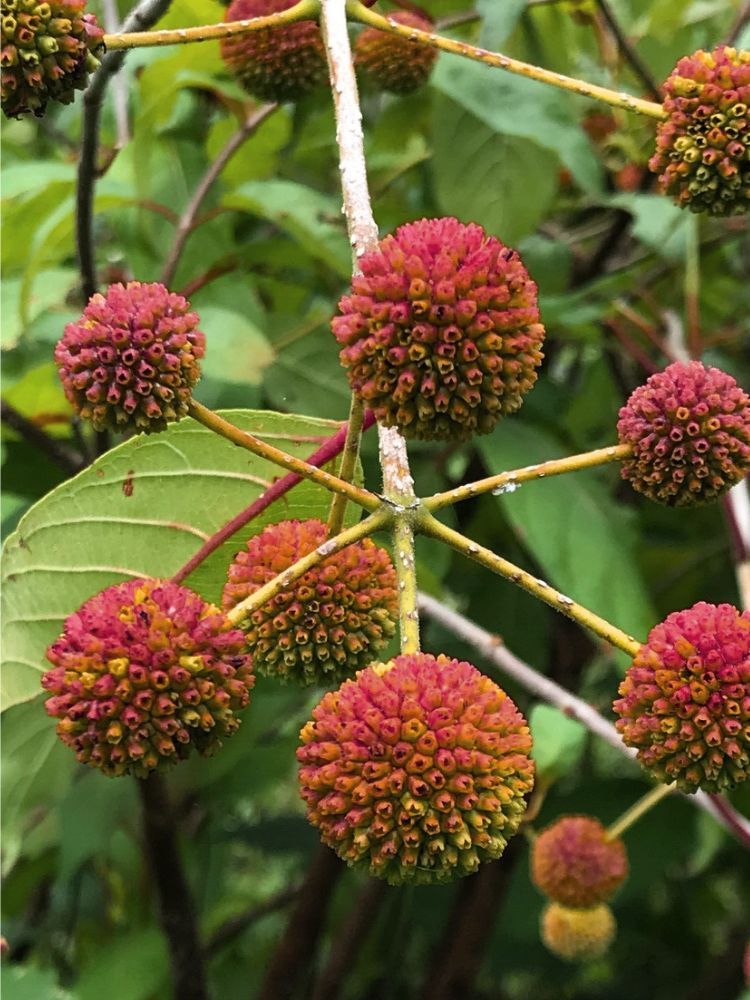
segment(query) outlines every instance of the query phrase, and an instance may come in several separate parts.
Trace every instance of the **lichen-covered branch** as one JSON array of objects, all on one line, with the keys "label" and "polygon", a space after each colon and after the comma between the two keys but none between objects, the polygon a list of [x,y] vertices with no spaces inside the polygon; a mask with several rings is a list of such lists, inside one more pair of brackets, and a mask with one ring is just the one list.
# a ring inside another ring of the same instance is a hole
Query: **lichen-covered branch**
[{"label": "lichen-covered branch", "polygon": [[608,643],[621,650],[631,657],[635,656],[641,645],[637,640],[614,625],[560,592],[553,587],[488,549],[472,541],[467,537],[439,522],[428,513],[419,520],[419,530],[431,537],[437,538],[481,565],[516,584],[524,590],[564,614]]},{"label": "lichen-covered branch", "polygon": [[616,91],[561,74],[459,41],[409,26],[400,24],[364,6],[357,0],[347,0],[347,9],[352,19],[390,33],[457,55],[467,58],[583,96],[629,111],[634,112],[659,120],[665,120],[667,115],[661,104],[641,99],[626,93]]},{"label": "lichen-covered branch", "polygon": [[517,486],[524,482],[581,470],[625,459],[632,453],[632,444],[612,446],[538,464],[500,473],[472,483],[465,484],[426,499],[422,503],[427,510],[434,511],[444,507],[489,491],[506,492],[513,492]]}]

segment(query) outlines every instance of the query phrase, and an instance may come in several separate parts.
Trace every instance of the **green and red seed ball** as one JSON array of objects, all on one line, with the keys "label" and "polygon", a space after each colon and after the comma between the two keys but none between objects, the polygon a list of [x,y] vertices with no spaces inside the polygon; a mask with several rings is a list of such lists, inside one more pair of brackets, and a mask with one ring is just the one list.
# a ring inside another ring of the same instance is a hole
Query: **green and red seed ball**
[{"label": "green and red seed ball", "polygon": [[45,705],[47,713],[58,720],[57,731],[63,742],[73,749],[79,761],[112,776],[127,774],[143,777],[156,770],[162,770],[187,757],[193,748],[205,756],[214,753],[239,726],[238,712],[247,706],[254,681],[251,657],[245,652],[243,634],[231,626],[223,613],[186,588],[165,580],[132,580],[108,588],[91,598],[65,621],[63,633],[47,650],[47,658],[54,666],[43,674],[42,685],[50,694]]},{"label": "green and red seed ball", "polygon": [[525,393],[533,386],[542,357],[544,329],[539,320],[536,289],[517,253],[475,224],[465,225],[450,217],[408,223],[380,241],[379,248],[359,259],[361,274],[352,280],[352,294],[342,297],[332,327],[352,389],[386,426],[396,426],[406,437],[430,440],[446,439],[459,440],[492,431],[500,417],[519,408]]},{"label": "green and red seed ball", "polygon": [[661,782],[674,783],[685,793],[702,789],[713,794],[728,791],[750,777],[750,611],[741,612],[729,604],[715,605],[700,601],[691,608],[670,614],[664,622],[654,627],[628,669],[612,708],[619,717],[615,724],[626,745],[636,749],[639,762]]},{"label": "green and red seed ball", "polygon": [[[378,89],[401,95],[410,93],[422,86],[427,82],[439,52],[432,47],[373,28],[367,28],[358,35],[354,45],[354,66]],[[412,12],[406,11],[397,11],[388,15],[389,19],[403,25],[429,32],[434,28],[430,21]]]},{"label": "green and red seed ball", "polygon": [[100,65],[97,56],[103,52],[103,32],[94,15],[86,12],[86,0],[3,0],[0,16],[0,28],[2,35],[2,50],[0,58],[0,74],[3,112],[12,119],[31,113],[41,118],[50,100],[66,104],[73,102],[75,91],[87,86],[89,74]]},{"label": "green and red seed ball", "polygon": [[605,828],[594,816],[572,815],[559,818],[541,832],[533,842],[531,852],[531,876],[536,886],[553,900],[566,906],[585,909],[606,901],[611,897],[627,876],[628,866],[624,844],[619,837],[608,841]]},{"label": "green and red seed ball", "polygon": [[[221,54],[229,69],[248,93],[261,100],[279,102],[297,101],[320,86],[327,78],[327,66],[320,28],[314,20],[302,20],[283,25],[269,27],[221,39]],[[271,15],[291,8],[297,0],[233,0],[226,13],[225,21],[236,21]]]},{"label": "green and red seed ball", "polygon": [[750,53],[721,44],[711,52],[700,50],[680,60],[664,84],[665,97],[664,109],[668,116],[657,128],[656,150],[649,162],[650,170],[657,174],[664,190],[681,207],[718,216],[744,214],[750,205]]},{"label": "green and red seed ball", "polygon": [[201,376],[199,362],[205,353],[205,336],[198,328],[199,320],[186,299],[157,283],[111,284],[104,294],[96,293],[89,301],[79,321],[68,324],[55,349],[54,358],[66,396],[78,414],[99,430],[158,432],[187,414],[193,388]]},{"label": "green and red seed ball", "polygon": [[529,726],[510,698],[497,685],[471,665],[443,655],[403,654],[387,664],[374,664],[323,697],[301,734],[299,782],[309,821],[319,829],[323,843],[332,848],[341,859],[391,883],[438,883],[475,872],[481,862],[498,858],[521,823],[534,777]]},{"label": "green and red seed ball", "polygon": [[617,427],[619,442],[632,446],[632,455],[622,462],[622,475],[638,491],[655,501],[672,506],[687,506],[712,502],[750,473],[750,396],[725,372],[697,361],[671,363],[665,370],[655,374],[633,392],[620,411]]},{"label": "green and red seed ball", "polygon": [[[398,595],[396,573],[388,552],[367,538],[328,556],[264,605],[252,612],[242,624],[256,672],[305,684],[337,682],[352,675],[373,659],[395,634],[398,615]],[[251,539],[230,565],[222,599],[224,610],[229,610],[302,558],[327,543],[327,527],[317,519],[291,520],[270,525]]]}]

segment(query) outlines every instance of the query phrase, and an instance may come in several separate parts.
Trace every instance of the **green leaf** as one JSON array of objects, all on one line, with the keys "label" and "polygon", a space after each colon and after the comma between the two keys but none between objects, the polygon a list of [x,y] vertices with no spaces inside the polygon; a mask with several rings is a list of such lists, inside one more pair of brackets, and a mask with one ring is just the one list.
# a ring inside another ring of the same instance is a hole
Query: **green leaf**
[{"label": "green leaf", "polygon": [[480,37],[480,44],[487,49],[496,50],[500,48],[512,32],[527,7],[527,0],[481,0],[477,0],[477,9],[482,17],[482,27]]},{"label": "green leaf", "polygon": [[[90,467],[49,494],[27,513],[6,543],[3,570],[4,645],[3,696],[6,709],[37,697],[46,648],[59,632],[64,619],[93,594],[114,583],[143,576],[170,577],[209,536],[261,494],[284,471],[219,437],[188,418],[161,434],[135,437],[109,452]],[[295,487],[280,505],[265,512],[202,564],[187,583],[208,599],[218,601],[228,565],[241,543],[268,523],[297,516],[326,518],[330,494],[306,481]],[[226,413],[229,421],[301,457],[310,454],[339,427],[328,421],[273,413],[237,410]],[[347,509],[352,520],[359,515],[351,506]]]},{"label": "green leaf", "polygon": [[116,984],[116,1000],[148,1000],[153,997],[169,995],[170,991],[166,984],[168,961],[166,939],[158,929],[154,927],[146,929],[120,933],[109,939],[106,946],[93,952],[91,960],[83,969],[76,985],[78,1000],[99,1000],[112,995],[113,984]]},{"label": "green leaf", "polygon": [[[548,582],[582,604],[636,637],[645,637],[657,617],[649,602],[636,561],[630,523],[601,484],[595,471],[585,473],[577,472],[523,484],[514,491],[497,497],[497,501],[512,524],[518,537],[541,566]],[[554,438],[540,428],[514,420],[503,424],[493,436],[479,439],[479,448],[491,473],[524,466],[563,456],[564,452]]]},{"label": "green leaf", "polygon": [[662,256],[672,260],[684,259],[686,249],[688,226],[695,217],[675,204],[663,195],[623,192],[612,197],[608,203],[623,209],[631,214],[634,220],[632,230],[634,236]]},{"label": "green leaf", "polygon": [[200,311],[201,327],[205,330],[210,347],[203,365],[204,374],[224,381],[260,385],[265,368],[273,361],[274,351],[265,336],[244,314],[212,305],[202,307]]},{"label": "green leaf", "polygon": [[8,1000],[78,1000],[79,994],[74,994],[59,987],[54,974],[51,970],[37,968],[33,966],[16,964],[10,965],[3,964],[0,979],[3,996]]},{"label": "green leaf", "polygon": [[[248,181],[266,178],[273,175],[277,169],[280,152],[288,142],[291,134],[291,116],[285,108],[279,108],[268,117],[234,154],[222,172],[222,181],[225,187],[238,186]],[[232,116],[217,121],[210,130],[206,142],[206,151],[210,160],[214,160],[230,138],[239,128],[237,121]]]},{"label": "green leaf", "polygon": [[537,781],[548,783],[568,773],[579,761],[586,742],[587,731],[582,724],[569,718],[557,708],[543,704],[538,704],[530,711],[529,722],[533,739],[533,755],[536,765]]},{"label": "green leaf", "polygon": [[[602,186],[601,171],[591,146],[575,118],[569,97],[554,88],[536,81],[512,75],[502,70],[460,58],[442,58],[438,63],[432,77],[432,84],[447,96],[467,109],[497,133],[528,138],[557,153],[585,191],[600,191]],[[457,147],[455,154],[466,167],[467,159]],[[530,189],[526,196],[532,200],[536,193]]]},{"label": "green leaf", "polygon": [[[3,394],[3,398],[25,417],[33,420],[50,435],[57,437],[69,436],[70,430],[70,422],[74,412],[66,399],[54,363],[49,362],[36,367],[28,369],[24,376]],[[14,435],[3,426],[2,433],[3,438]]]},{"label": "green leaf", "polygon": [[280,350],[272,366],[266,370],[264,382],[265,389],[273,405],[290,409],[294,411],[312,409],[331,418],[345,419],[349,409],[350,393],[345,373],[339,361],[335,343],[330,329],[314,329],[287,347]]},{"label": "green leaf", "polygon": [[302,184],[285,180],[277,179],[264,181],[250,181],[229,193],[221,200],[224,206],[249,212],[276,224],[315,258],[323,261],[342,277],[349,277],[351,270],[351,254],[341,218],[340,203],[338,198],[320,193]]},{"label": "green leaf", "polygon": [[534,230],[551,205],[557,189],[557,156],[531,140],[498,133],[454,101],[443,98],[435,102],[432,142],[433,156],[430,162],[439,206],[445,214],[454,214],[465,222],[476,221],[511,245]]}]

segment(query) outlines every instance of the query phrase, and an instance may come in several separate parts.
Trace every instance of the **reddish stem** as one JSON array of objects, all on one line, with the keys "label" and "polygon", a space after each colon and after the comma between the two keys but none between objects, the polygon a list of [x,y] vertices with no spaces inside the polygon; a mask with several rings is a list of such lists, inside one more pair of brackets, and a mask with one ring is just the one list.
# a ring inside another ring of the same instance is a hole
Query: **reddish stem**
[{"label": "reddish stem", "polygon": [[[172,577],[172,582],[180,584],[204,561],[235,533],[260,514],[279,498],[300,482],[302,477],[293,473],[288,473],[275,482],[249,506],[227,522],[204,543],[201,547]],[[341,453],[345,445],[347,428],[346,423],[306,460],[310,465],[321,467]],[[363,423],[363,433],[376,422],[372,411],[366,411]]]}]

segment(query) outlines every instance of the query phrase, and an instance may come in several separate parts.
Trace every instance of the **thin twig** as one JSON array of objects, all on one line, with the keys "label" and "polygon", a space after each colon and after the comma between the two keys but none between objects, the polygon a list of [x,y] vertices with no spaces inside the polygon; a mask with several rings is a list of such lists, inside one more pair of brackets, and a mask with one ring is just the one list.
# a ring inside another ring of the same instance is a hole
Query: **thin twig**
[{"label": "thin twig", "polygon": [[[289,473],[276,481],[256,500],[224,525],[208,539],[201,547],[172,577],[173,583],[182,583],[203,562],[227,540],[295,486],[304,480],[298,473]],[[346,438],[347,428],[343,427],[306,460],[308,465],[321,467],[341,453]],[[362,430],[368,430],[375,422],[372,411],[366,411]]]},{"label": "thin twig", "polygon": [[160,280],[165,286],[169,287],[173,279],[182,253],[204,199],[231,158],[256,131],[259,127],[279,106],[275,103],[267,103],[253,109],[246,117],[239,129],[231,135],[228,141],[210,165],[198,184],[189,202],[178,221],[172,244],[167,255]]},{"label": "thin twig", "polygon": [[216,929],[204,946],[204,954],[205,958],[211,958],[251,926],[264,917],[285,907],[298,896],[301,888],[300,884],[293,884],[283,888],[263,901],[243,912],[230,917]]},{"label": "thin twig", "polygon": [[[124,52],[110,52],[104,56],[83,97],[82,135],[77,177],[76,208],[76,239],[83,294],[87,301],[97,290],[97,282],[93,232],[93,213],[94,193],[97,174],[97,161],[101,107],[108,82],[122,67],[125,56]],[[142,0],[124,21],[123,30],[146,29],[158,21],[169,8],[171,0]]]},{"label": "thin twig", "polygon": [[643,84],[649,96],[659,100],[660,96],[660,86],[653,75],[625,34],[610,5],[608,0],[597,0],[601,13],[617,43],[620,53]]},{"label": "thin twig", "polygon": [[19,412],[5,400],[1,400],[0,405],[0,417],[4,424],[18,433],[28,443],[46,455],[68,475],[75,475],[83,469],[87,463],[82,456],[69,447],[63,442],[51,436]]},{"label": "thin twig", "polygon": [[158,898],[160,922],[169,946],[171,972],[175,1000],[208,1000],[202,949],[198,932],[192,897],[180,858],[175,823],[166,785],[162,776],[154,771],[148,778],[137,780],[142,806],[145,847]]},{"label": "thin twig", "polygon": [[[365,407],[363,401],[355,394],[351,394],[350,409],[346,430],[346,436],[342,453],[342,458],[338,471],[339,478],[347,482],[352,482],[359,454],[361,438],[363,430],[365,414]],[[346,509],[347,498],[340,494],[334,494],[332,501],[327,526],[329,535],[336,535],[343,526]]]},{"label": "thin twig", "polygon": [[308,967],[323,929],[327,910],[334,889],[345,868],[330,848],[321,845],[317,850],[310,864],[285,930],[266,970],[263,982],[257,995],[257,1000],[289,1000],[294,994],[295,986]]},{"label": "thin twig", "polygon": [[657,784],[641,797],[631,806],[614,822],[606,829],[605,841],[613,841],[617,839],[649,811],[665,798],[674,792],[676,788],[674,783],[668,784]]},{"label": "thin twig", "polygon": [[[558,708],[568,717],[576,720],[625,756],[635,760],[636,751],[626,746],[614,726],[586,702],[534,669],[507,649],[500,638],[431,596],[420,592],[419,603],[421,612],[475,648],[486,660],[538,698]],[[750,822],[742,816],[723,798],[699,791],[684,798],[709,814],[744,845],[750,848]]]}]

